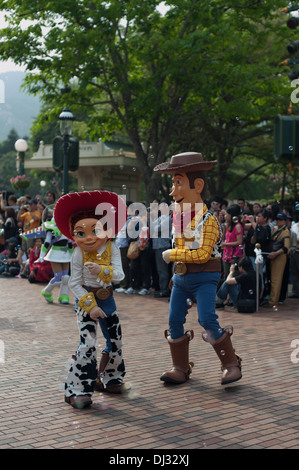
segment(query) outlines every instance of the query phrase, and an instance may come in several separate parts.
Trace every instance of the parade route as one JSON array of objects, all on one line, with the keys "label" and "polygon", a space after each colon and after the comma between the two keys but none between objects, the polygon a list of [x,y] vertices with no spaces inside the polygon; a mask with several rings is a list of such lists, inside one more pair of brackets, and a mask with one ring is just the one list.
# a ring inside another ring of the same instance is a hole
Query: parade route
[{"label": "parade route", "polygon": [[[114,293],[123,332],[123,353],[126,365],[126,383],[132,387],[124,395],[111,395],[94,392],[92,407],[78,411],[64,402],[63,379],[67,362],[77,347],[78,337],[73,296],[69,305],[57,304],[58,290],[54,290],[54,304],[47,304],[40,294],[43,286],[29,283],[27,279],[1,278],[0,343],[1,347],[0,366],[0,449],[117,449],[120,458],[123,449],[155,449],[157,454],[162,449],[176,450],[183,458],[189,449],[299,449],[299,299],[289,299],[275,311],[260,308],[258,313],[245,315],[232,311],[217,310],[221,326],[234,325],[232,340],[237,353],[242,357],[243,379],[231,389],[220,389],[221,370],[219,361],[211,346],[201,339],[202,330],[197,321],[196,305],[191,308],[187,316],[186,329],[193,329],[195,336],[190,345],[190,358],[195,364],[190,380],[181,386],[167,386],[160,381],[160,375],[171,366],[169,347],[163,335],[168,323],[168,299],[155,299],[153,294],[145,296]],[[99,331],[98,352],[104,344]]]}]

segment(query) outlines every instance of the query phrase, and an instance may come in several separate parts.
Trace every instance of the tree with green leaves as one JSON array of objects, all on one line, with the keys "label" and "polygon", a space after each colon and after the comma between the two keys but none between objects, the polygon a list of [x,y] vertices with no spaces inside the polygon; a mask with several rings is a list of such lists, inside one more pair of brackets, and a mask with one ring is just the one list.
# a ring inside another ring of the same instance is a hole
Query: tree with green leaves
[{"label": "tree with green leaves", "polygon": [[[200,150],[207,158],[217,158],[220,162],[211,182],[213,193],[226,193],[223,184],[237,152],[249,142],[259,130],[263,122],[269,122],[288,102],[288,88],[278,66],[283,54],[282,39],[290,36],[278,14],[285,2],[280,0],[265,1],[233,0],[229,2],[222,0],[174,0],[165,2],[166,10],[161,13],[159,0],[75,0],[0,0],[0,10],[9,12],[9,26],[1,30],[0,52],[2,59],[12,59],[19,64],[27,64],[26,87],[31,93],[40,93],[45,102],[52,105],[52,113],[47,112],[47,119],[57,115],[66,100],[78,117],[83,112],[89,115],[89,136],[107,138],[116,132],[124,132],[134,148],[147,192],[147,203],[156,197],[161,186],[161,177],[153,171],[154,166],[168,159],[174,151]],[[71,93],[61,96],[60,89],[64,84],[72,84]],[[31,20],[32,24],[24,26],[24,20]],[[249,128],[248,136],[247,143],[245,136]]]}]

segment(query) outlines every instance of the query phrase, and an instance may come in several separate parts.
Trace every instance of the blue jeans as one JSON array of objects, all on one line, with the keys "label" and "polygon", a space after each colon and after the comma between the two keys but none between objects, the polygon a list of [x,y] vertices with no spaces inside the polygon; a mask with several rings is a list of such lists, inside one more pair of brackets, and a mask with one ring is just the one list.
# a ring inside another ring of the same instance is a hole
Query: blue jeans
[{"label": "blue jeans", "polygon": [[237,300],[239,293],[240,289],[240,285],[237,284],[233,285],[229,285],[225,282],[224,281],[217,293],[217,297],[222,300],[226,300],[228,293],[230,296],[230,298],[235,308],[237,305]]},{"label": "blue jeans", "polygon": [[210,334],[213,339],[217,339],[221,337],[223,332],[218,322],[218,317],[215,311],[215,303],[216,291],[220,277],[220,272],[202,272],[198,273],[190,273],[183,276],[176,274],[173,277],[173,285],[170,299],[169,322],[169,328],[170,336],[173,340],[184,336],[184,325],[189,306],[189,298],[192,302],[195,298],[197,304],[198,318],[199,324]]},{"label": "blue jeans", "polygon": [[[96,299],[97,304],[104,312],[107,316],[108,317],[114,312],[116,311],[116,306],[113,295],[107,299],[105,300],[101,300],[97,298]],[[103,348],[103,352],[110,353],[112,349],[110,338],[105,318],[99,318],[99,324],[103,335],[106,341],[106,345],[104,349]],[[75,306],[77,309],[77,305],[78,299],[75,299]]]}]

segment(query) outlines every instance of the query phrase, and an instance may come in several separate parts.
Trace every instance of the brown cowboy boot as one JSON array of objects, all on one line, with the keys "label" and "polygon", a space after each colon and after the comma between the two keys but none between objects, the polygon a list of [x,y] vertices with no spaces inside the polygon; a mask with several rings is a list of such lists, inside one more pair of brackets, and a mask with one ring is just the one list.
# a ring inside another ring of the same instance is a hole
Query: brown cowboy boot
[{"label": "brown cowboy boot", "polygon": [[208,334],[203,334],[202,336],[205,341],[210,343],[214,349],[220,360],[222,365],[222,373],[221,385],[226,385],[234,383],[242,378],[241,367],[241,363],[242,359],[236,354],[231,342],[231,336],[233,332],[233,326],[228,326],[223,329],[223,335],[219,339],[215,340],[208,338]]},{"label": "brown cowboy boot", "polygon": [[169,331],[165,329],[165,336],[169,344],[173,365],[171,370],[163,374],[160,378],[161,381],[172,384],[181,384],[187,381],[192,371],[192,367],[195,365],[191,362],[189,364],[189,342],[193,339],[194,335],[194,330],[186,331],[183,336],[177,339],[172,339],[169,335]]},{"label": "brown cowboy boot", "polygon": [[122,393],[123,388],[124,384],[119,384],[113,385],[109,387],[104,387],[104,386],[101,380],[101,374],[104,372],[107,365],[109,361],[109,354],[105,352],[103,352],[101,358],[99,366],[98,375],[96,380],[95,391],[101,392],[116,393]]},{"label": "brown cowboy boot", "polygon": [[109,361],[109,354],[105,352],[102,352],[97,378],[96,380],[95,391],[103,392],[104,390],[104,386],[101,380],[101,373],[103,373]]}]

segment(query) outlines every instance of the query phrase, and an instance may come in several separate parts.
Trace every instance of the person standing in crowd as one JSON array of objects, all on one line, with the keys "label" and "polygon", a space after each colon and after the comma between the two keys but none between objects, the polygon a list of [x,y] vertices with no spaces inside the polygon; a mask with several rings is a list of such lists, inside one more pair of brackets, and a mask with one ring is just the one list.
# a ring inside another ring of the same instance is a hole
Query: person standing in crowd
[{"label": "person standing in crowd", "polygon": [[256,203],[253,204],[253,215],[256,217],[259,211],[262,209],[261,204],[256,202]]},{"label": "person standing in crowd", "polygon": [[254,264],[255,258],[254,245],[252,241],[252,237],[253,237],[256,226],[256,221],[251,211],[244,211],[241,216],[241,223],[243,227],[244,233],[243,239],[244,243],[244,254],[250,258],[253,264]]},{"label": "person standing in crowd", "polygon": [[286,265],[284,270],[283,275],[279,300],[278,304],[283,304],[285,301],[288,295],[288,286],[290,274],[290,258],[292,254],[296,251],[297,243],[296,237],[295,233],[291,230],[292,220],[293,222],[293,217],[287,213],[288,212],[282,211],[287,215],[286,224],[290,234],[290,246],[287,254],[287,258]]},{"label": "person standing in crowd", "polygon": [[209,210],[213,211],[211,212],[216,212],[220,211],[222,202],[222,198],[221,198],[218,196],[214,196],[211,201]]},{"label": "person standing in crowd", "polygon": [[[159,282],[159,290],[153,295],[156,297],[169,297],[170,293],[169,284],[171,276],[171,266],[166,263],[163,259],[162,253],[171,247],[172,217],[168,203],[165,201],[161,201],[159,207],[151,206],[150,217],[150,236],[158,274]],[[157,213],[159,208],[160,214]]]},{"label": "person standing in crowd", "polygon": [[290,234],[286,224],[287,215],[283,213],[278,213],[276,216],[276,226],[272,235],[272,250],[268,257],[270,260],[271,284],[271,288],[269,301],[261,305],[265,308],[271,308],[278,305],[283,275],[287,260],[287,254],[290,247]]},{"label": "person standing in crowd", "polygon": [[56,198],[56,196],[54,192],[50,190],[48,190],[45,194],[45,201],[47,206],[55,204]]},{"label": "person standing in crowd", "polygon": [[269,216],[268,223],[271,229],[271,233],[272,233],[274,228],[276,225],[276,215],[280,212],[280,208],[278,203],[269,203],[266,207],[266,208],[269,212]]},{"label": "person standing in crowd", "polygon": [[37,210],[37,206],[38,202],[36,199],[31,199],[29,202],[27,208],[26,206],[27,211],[20,216],[23,226],[23,231],[26,231],[31,230],[39,226],[41,222],[41,216],[40,211]]},{"label": "person standing in crowd", "polygon": [[288,297],[291,298],[299,298],[299,222],[296,223],[291,226],[291,232],[295,235],[296,243],[296,248],[292,254],[290,254],[290,269],[292,288],[292,294]]},{"label": "person standing in crowd", "polygon": [[[0,194],[0,209],[4,211],[8,208],[12,208],[13,209],[17,212],[19,207],[18,208],[17,196],[16,198],[15,194],[9,194],[9,193],[5,191],[5,193],[6,197],[5,198],[2,191]],[[8,197],[7,195],[8,193]]]},{"label": "person standing in crowd", "polygon": [[[19,210],[17,218],[19,223],[21,223],[23,232],[35,229],[41,225],[41,221],[42,217],[41,213],[37,209],[37,204],[39,202],[35,199],[31,199],[28,204],[25,205]],[[22,237],[21,246],[21,250],[22,254],[28,255],[28,250],[34,246],[35,242],[35,238],[30,238]]]},{"label": "person standing in crowd", "polygon": [[130,287],[126,290],[125,294],[133,294],[146,295],[150,294],[151,278],[151,271],[149,239],[149,214],[146,210],[143,212],[138,211],[139,213],[131,218],[128,224],[128,233],[131,237],[132,234],[136,235],[135,241],[138,241],[140,248],[140,252],[138,257],[130,260]]},{"label": "person standing in crowd", "polygon": [[132,202],[126,202],[128,214],[127,219],[125,224],[118,233],[116,237],[116,244],[120,250],[122,265],[124,273],[124,278],[120,282],[119,287],[115,288],[115,292],[121,293],[125,293],[125,292],[130,286],[130,261],[127,255],[128,249],[130,242],[130,238],[128,234],[128,229],[127,231],[128,224],[133,214],[129,214],[130,206]]},{"label": "person standing in crowd", "polygon": [[38,198],[37,201],[37,210],[41,213],[42,219],[47,209],[46,205],[41,198]]},{"label": "person standing in crowd", "polygon": [[[252,224],[253,230],[250,240],[252,250],[254,250],[256,244],[259,243],[262,253],[268,253],[271,251],[271,229],[268,223],[269,216],[269,212],[265,209],[259,209],[256,214],[256,223],[254,223],[252,218],[249,216],[250,220]],[[270,269],[267,269],[267,255],[265,254],[263,256],[263,264],[259,267],[260,271],[261,282],[260,299],[262,300],[264,296],[265,283],[264,274],[264,270],[266,267],[266,275],[267,281],[270,287]],[[255,252],[249,256],[256,272],[256,265],[255,261],[256,257]],[[268,261],[269,265],[270,267],[270,261]]]},{"label": "person standing in crowd", "polygon": [[228,276],[230,269],[231,263],[236,263],[243,255],[243,227],[240,221],[240,208],[238,204],[233,204],[226,210],[225,217],[226,226],[225,235],[225,239],[222,243],[223,252],[222,255],[224,278]]},{"label": "person standing in crowd", "polygon": [[189,379],[192,369],[189,360],[189,344],[194,336],[193,330],[184,332],[184,326],[188,311],[190,298],[196,300],[199,324],[204,328],[203,339],[213,347],[222,364],[222,376],[221,383],[224,387],[241,379],[241,359],[236,355],[231,342],[232,327],[221,328],[215,310],[215,303],[216,291],[221,273],[221,256],[219,252],[221,233],[219,222],[204,204],[205,172],[215,166],[218,161],[205,161],[200,153],[188,152],[172,156],[170,162],[163,163],[155,167],[154,171],[172,175],[172,186],[171,195],[175,201],[173,221],[175,246],[163,252],[163,258],[166,263],[174,262],[173,286],[171,291],[169,313],[169,329],[164,332],[169,345],[173,364],[171,370],[164,373],[160,378],[163,382],[174,385],[184,383]]},{"label": "person standing in crowd", "polygon": [[239,213],[241,214],[245,209],[245,199],[243,198],[238,198],[237,204],[238,204],[240,211]]}]

